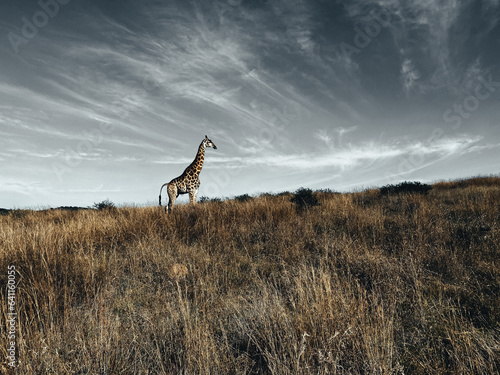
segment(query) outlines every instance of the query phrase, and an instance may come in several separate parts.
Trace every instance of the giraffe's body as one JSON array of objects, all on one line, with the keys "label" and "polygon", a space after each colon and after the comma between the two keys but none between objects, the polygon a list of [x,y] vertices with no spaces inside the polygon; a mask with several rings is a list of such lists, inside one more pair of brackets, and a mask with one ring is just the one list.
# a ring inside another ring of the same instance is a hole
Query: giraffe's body
[{"label": "giraffe's body", "polygon": [[202,169],[204,161],[204,156],[206,147],[212,147],[217,150],[217,148],[214,143],[205,136],[205,138],[201,143],[198,149],[198,151],[194,160],[184,171],[180,176],[171,180],[170,182],[163,184],[160,190],[159,203],[161,206],[161,192],[164,186],[167,186],[167,192],[169,197],[168,210],[171,211],[177,197],[181,194],[189,193],[190,203],[195,205],[198,191],[200,184],[199,175]]}]

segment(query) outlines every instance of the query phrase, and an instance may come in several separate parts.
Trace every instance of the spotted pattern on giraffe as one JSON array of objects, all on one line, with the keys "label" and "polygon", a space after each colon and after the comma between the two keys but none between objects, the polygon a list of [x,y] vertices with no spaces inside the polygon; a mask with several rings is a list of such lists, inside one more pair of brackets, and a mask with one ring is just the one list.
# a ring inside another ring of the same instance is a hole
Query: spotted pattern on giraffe
[{"label": "spotted pattern on giraffe", "polygon": [[195,205],[198,191],[200,184],[199,175],[202,169],[204,161],[204,156],[206,148],[209,147],[217,149],[216,145],[205,135],[205,137],[199,146],[198,151],[194,160],[184,171],[179,177],[173,179],[169,182],[162,185],[160,189],[159,202],[161,207],[161,197],[162,189],[167,185],[167,193],[169,197],[168,208],[169,212],[171,211],[177,197],[181,194],[189,194],[190,203]]}]

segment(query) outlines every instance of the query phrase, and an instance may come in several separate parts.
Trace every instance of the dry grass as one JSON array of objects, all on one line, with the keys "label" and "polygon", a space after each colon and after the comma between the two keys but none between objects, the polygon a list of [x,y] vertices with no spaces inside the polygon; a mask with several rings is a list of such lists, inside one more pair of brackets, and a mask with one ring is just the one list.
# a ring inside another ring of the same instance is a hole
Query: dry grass
[{"label": "dry grass", "polygon": [[[195,207],[179,205],[170,216],[157,207],[77,211],[15,211],[0,217],[0,264],[2,283],[7,282],[7,266],[16,265],[18,285],[16,299],[19,318],[17,345],[20,374],[436,374],[492,374],[500,371],[500,262],[500,179],[438,184],[426,195],[379,195],[377,190],[348,194],[317,193],[321,206],[297,211],[287,195],[275,197],[264,196],[247,201],[206,202]],[[6,358],[6,307],[1,316],[2,358]],[[7,306],[7,291],[1,288],[2,307]],[[0,371],[7,371],[7,362],[1,362]]]}]

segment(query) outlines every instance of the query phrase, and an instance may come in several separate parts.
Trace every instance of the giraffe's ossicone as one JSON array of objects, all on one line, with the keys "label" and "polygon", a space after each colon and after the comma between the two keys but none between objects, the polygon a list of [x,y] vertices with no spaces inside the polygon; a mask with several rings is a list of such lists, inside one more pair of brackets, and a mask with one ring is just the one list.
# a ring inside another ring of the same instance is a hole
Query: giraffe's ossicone
[{"label": "giraffe's ossicone", "polygon": [[189,193],[190,204],[195,204],[198,191],[200,184],[199,175],[202,169],[204,161],[204,156],[206,147],[210,147],[217,149],[216,145],[205,135],[205,137],[199,146],[198,151],[194,160],[184,171],[179,177],[173,179],[169,182],[162,185],[160,189],[159,204],[161,207],[161,194],[163,187],[167,186],[167,192],[169,197],[168,210],[171,211],[176,199],[179,195]]}]

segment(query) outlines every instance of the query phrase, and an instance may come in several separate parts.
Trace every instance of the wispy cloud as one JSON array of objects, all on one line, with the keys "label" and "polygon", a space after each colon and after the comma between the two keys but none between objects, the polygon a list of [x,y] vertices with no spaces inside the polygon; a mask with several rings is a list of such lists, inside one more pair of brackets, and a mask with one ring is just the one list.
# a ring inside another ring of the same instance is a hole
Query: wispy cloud
[{"label": "wispy cloud", "polygon": [[[497,1],[483,2],[451,0],[447,1],[429,0],[414,2],[403,2],[395,0],[379,0],[363,1],[346,2],[346,7],[351,17],[362,20],[370,9],[383,9],[391,13],[391,23],[386,29],[390,31],[401,61],[402,85],[403,92],[408,95],[411,91],[415,94],[427,93],[436,90],[447,89],[451,94],[460,95],[464,93],[464,87],[479,74],[484,75],[488,72],[489,66],[482,66],[473,50],[475,45],[493,37],[491,33],[500,20],[498,5]],[[472,78],[468,73],[472,68],[477,74]]]},{"label": "wispy cloud", "polygon": [[[263,155],[256,155],[249,157],[222,157],[215,155],[210,155],[209,168],[217,168],[219,164],[227,168],[242,168],[258,166],[272,168],[281,168],[297,170],[317,171],[326,168],[332,168],[341,171],[351,170],[362,165],[370,165],[378,161],[401,160],[412,155],[417,155],[421,158],[431,159],[435,158],[457,156],[480,150],[477,144],[483,138],[478,136],[464,136],[449,138],[443,138],[431,144],[423,142],[394,142],[389,144],[370,142],[346,146],[336,149],[330,149],[324,152],[283,154],[270,153]],[[168,163],[180,163],[181,161],[171,159]],[[327,136],[325,141],[332,141]],[[181,162],[188,162],[187,158]]]},{"label": "wispy cloud", "polygon": [[401,69],[401,76],[403,83],[403,88],[406,95],[410,95],[409,94],[414,86],[416,81],[420,77],[420,73],[415,68],[412,63],[410,59],[404,59]]}]

